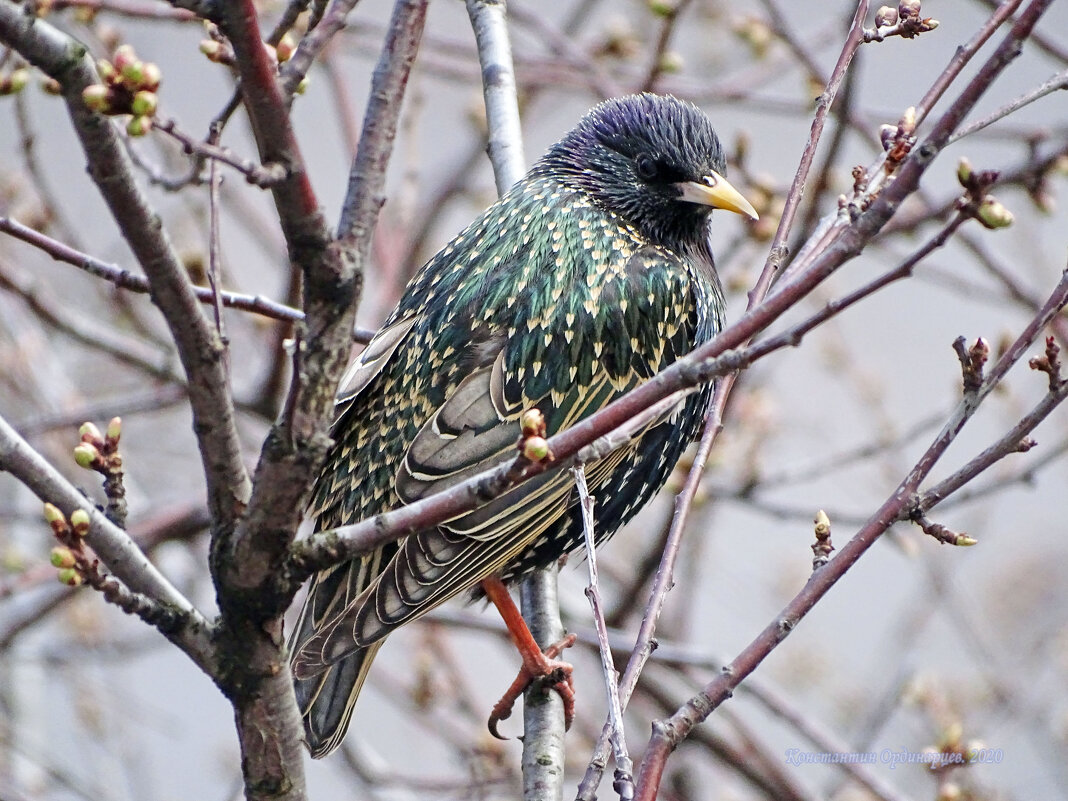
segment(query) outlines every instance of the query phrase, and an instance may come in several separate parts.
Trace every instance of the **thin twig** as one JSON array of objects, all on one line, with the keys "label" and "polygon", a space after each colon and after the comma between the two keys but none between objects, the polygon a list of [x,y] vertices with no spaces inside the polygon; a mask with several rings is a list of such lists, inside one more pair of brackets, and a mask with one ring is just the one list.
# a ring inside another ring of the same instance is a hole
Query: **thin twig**
[{"label": "thin twig", "polygon": [[662,14],[662,19],[656,40],[649,56],[649,62],[638,90],[642,92],[655,90],[659,79],[666,69],[666,63],[667,49],[682,14],[693,0],[678,0],[673,4],[666,7]]},{"label": "thin twig", "polygon": [[611,730],[610,737],[616,768],[613,786],[621,801],[630,801],[634,795],[633,766],[627,749],[619,687],[619,676],[613,661],[599,588],[596,558],[596,540],[593,508],[594,502],[589,492],[582,463],[572,468],[582,517],[589,577],[589,583],[585,593],[592,607],[608,703],[608,719]]},{"label": "thin twig", "polygon": [[[56,260],[82,269],[90,274],[108,281],[118,287],[135,293],[148,294],[151,290],[148,279],[112,263],[105,262],[68,246],[19,222],[13,218],[0,216],[0,229],[49,255]],[[302,321],[305,314],[298,309],[279,303],[261,295],[252,295],[222,290],[218,294],[224,306],[254,313],[267,318],[291,322]],[[192,289],[198,301],[204,304],[213,304],[215,295],[211,288],[193,285]],[[366,345],[376,332],[360,327],[353,327],[353,340]]]},{"label": "thin twig", "polygon": [[[215,325],[220,340],[225,347],[224,358],[230,359],[229,341],[226,333],[223,315],[223,306],[221,296],[221,234],[219,218],[219,189],[222,180],[217,161],[212,160],[209,169],[209,255],[207,277],[212,298]],[[212,134],[213,139],[219,135],[219,129],[213,129]]]},{"label": "thin twig", "polygon": [[985,128],[1025,106],[1047,95],[1057,91],[1068,89],[1068,70],[1064,70],[1052,76],[1039,86],[1004,105],[987,116],[960,129],[949,138],[947,145]]},{"label": "thin twig", "polygon": [[21,298],[39,319],[81,344],[107,355],[119,362],[140,370],[153,378],[184,384],[184,380],[176,368],[174,354],[124,334],[77,308],[65,308],[56,303],[52,292],[24,272],[0,260],[0,287]]}]

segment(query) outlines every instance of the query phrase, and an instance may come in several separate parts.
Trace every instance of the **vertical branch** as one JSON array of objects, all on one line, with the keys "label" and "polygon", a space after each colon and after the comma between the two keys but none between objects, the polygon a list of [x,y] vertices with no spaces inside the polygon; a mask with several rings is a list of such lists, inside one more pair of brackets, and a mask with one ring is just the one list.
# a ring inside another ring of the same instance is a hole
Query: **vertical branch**
[{"label": "vertical branch", "polygon": [[[564,748],[565,718],[564,707],[560,695],[534,686],[527,690],[524,701],[524,729],[522,763],[524,801],[559,801],[563,794],[565,754]],[[543,648],[562,639],[564,631],[559,614],[557,587],[558,566],[554,565],[533,573],[523,581],[520,589],[521,611],[531,633],[538,645]]]},{"label": "vertical branch", "polygon": [[338,227],[338,237],[353,248],[358,266],[364,263],[370,248],[371,237],[379,211],[384,201],[383,192],[386,168],[391,154],[401,109],[401,103],[422,35],[428,0],[398,0],[394,8],[382,53],[373,73],[370,98],[365,112],[360,140],[350,173],[349,184]]},{"label": "vertical branch", "polygon": [[467,7],[476,39],[480,62],[488,128],[488,154],[493,166],[497,191],[502,196],[524,173],[526,168],[510,42],[506,22],[506,8],[504,0],[467,0]]},{"label": "vertical branch", "polygon": [[[488,126],[488,153],[493,167],[498,194],[502,194],[520,179],[525,169],[520,121],[510,43],[506,23],[506,8],[503,0],[467,0],[467,8],[476,40],[480,60]],[[523,751],[524,799],[562,799],[564,768],[563,736],[565,729],[564,704],[557,693],[538,694],[537,703],[528,691],[524,706],[524,746]],[[533,574],[523,581],[521,592],[521,609],[535,641],[543,648],[561,639],[564,635],[557,598],[557,569],[553,567]]]}]

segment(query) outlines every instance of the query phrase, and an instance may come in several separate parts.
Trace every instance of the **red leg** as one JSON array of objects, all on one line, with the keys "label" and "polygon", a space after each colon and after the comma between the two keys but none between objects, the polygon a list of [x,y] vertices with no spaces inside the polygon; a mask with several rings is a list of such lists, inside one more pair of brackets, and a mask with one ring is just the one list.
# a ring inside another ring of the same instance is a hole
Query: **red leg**
[{"label": "red leg", "polygon": [[508,629],[511,638],[523,661],[517,677],[492,710],[488,723],[491,734],[499,739],[505,739],[497,732],[497,724],[511,715],[514,703],[525,690],[536,681],[545,680],[549,687],[557,692],[563,701],[565,714],[565,727],[569,729],[574,717],[574,691],[571,665],[555,658],[575,641],[575,634],[570,634],[542,651],[534,639],[503,582],[499,578],[493,577],[482,581],[481,585],[487,597],[497,608]]}]

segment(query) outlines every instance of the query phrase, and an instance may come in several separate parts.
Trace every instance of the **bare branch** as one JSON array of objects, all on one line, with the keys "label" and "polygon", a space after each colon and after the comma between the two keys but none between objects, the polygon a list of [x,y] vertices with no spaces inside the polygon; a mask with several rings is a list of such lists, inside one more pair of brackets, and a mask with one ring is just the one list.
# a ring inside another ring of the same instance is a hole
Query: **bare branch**
[{"label": "bare branch", "polygon": [[599,589],[596,556],[596,536],[594,528],[593,500],[589,493],[583,465],[579,464],[572,469],[576,485],[582,517],[589,576],[589,584],[585,591],[592,608],[608,703],[608,725],[616,768],[613,786],[622,801],[629,801],[633,798],[634,788],[632,772],[633,765],[627,750],[619,687],[619,676],[613,662]]},{"label": "bare branch", "polygon": [[499,0],[467,0],[467,9],[476,39],[482,74],[482,81],[489,135],[488,152],[494,171],[498,194],[502,195],[521,178],[526,169],[510,41],[508,36],[504,3]]},{"label": "bare branch", "polygon": [[1038,87],[1024,94],[996,110],[987,116],[960,129],[949,138],[947,145],[987,127],[1015,112],[1021,108],[1054,92],[1068,89],[1068,69],[1054,75]]},{"label": "bare branch", "polygon": [[[104,262],[24,225],[13,218],[0,216],[0,230],[5,232],[43,251],[58,261],[68,263],[128,291],[145,294],[150,292],[149,280],[112,263]],[[224,306],[254,313],[268,318],[295,323],[304,319],[304,313],[298,309],[279,303],[261,295],[251,295],[224,290],[220,290],[218,294]],[[215,294],[211,288],[193,285],[192,289],[198,301],[203,304],[213,304]],[[366,345],[374,335],[374,331],[356,326],[353,330],[353,340]]]}]

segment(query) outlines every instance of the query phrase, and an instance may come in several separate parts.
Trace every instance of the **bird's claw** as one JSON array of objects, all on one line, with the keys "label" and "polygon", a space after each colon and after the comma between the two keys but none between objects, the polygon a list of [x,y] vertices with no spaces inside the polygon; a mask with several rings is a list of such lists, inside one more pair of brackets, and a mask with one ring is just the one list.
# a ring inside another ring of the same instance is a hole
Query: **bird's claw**
[{"label": "bird's claw", "polygon": [[570,728],[575,715],[575,693],[573,681],[573,665],[555,658],[576,641],[576,634],[569,634],[556,643],[549,646],[530,662],[525,660],[516,677],[498,702],[494,705],[487,723],[490,732],[496,739],[507,740],[497,730],[497,723],[510,717],[516,700],[523,694],[525,690],[535,684],[553,690],[559,694],[564,705],[565,730]]}]

